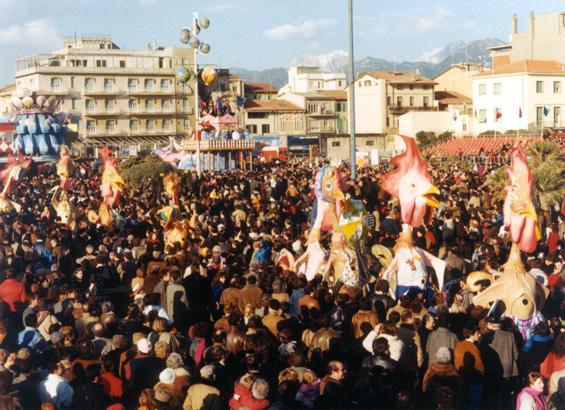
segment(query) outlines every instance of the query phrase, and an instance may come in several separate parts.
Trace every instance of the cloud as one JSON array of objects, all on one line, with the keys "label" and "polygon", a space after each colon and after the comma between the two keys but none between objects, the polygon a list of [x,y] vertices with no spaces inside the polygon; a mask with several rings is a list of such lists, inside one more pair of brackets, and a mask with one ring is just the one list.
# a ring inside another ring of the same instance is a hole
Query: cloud
[{"label": "cloud", "polygon": [[376,18],[362,19],[358,20],[362,23],[369,26],[369,31],[375,33],[423,33],[442,30],[450,27],[452,24],[453,11],[442,7],[431,10],[421,8],[414,8],[407,11],[395,11],[388,13],[381,13]]},{"label": "cloud", "polygon": [[320,67],[321,71],[326,72],[336,72],[341,71],[344,65],[347,64],[348,53],[343,50],[335,50],[329,53],[316,55],[314,54],[304,54],[296,58],[292,61],[291,65],[300,65]]},{"label": "cloud", "polygon": [[55,26],[47,19],[30,20],[22,25],[13,25],[3,30],[0,30],[0,45],[8,47],[12,46],[29,48],[29,46],[51,48],[55,48],[61,43]]},{"label": "cloud", "polygon": [[337,20],[331,19],[319,19],[317,20],[307,20],[299,24],[286,24],[278,26],[265,30],[264,33],[267,38],[274,40],[281,41],[293,39],[309,39],[337,25]]},{"label": "cloud", "polygon": [[441,59],[440,54],[443,49],[442,47],[438,47],[424,53],[417,59],[420,61],[428,62],[433,63],[439,63]]},{"label": "cloud", "polygon": [[237,4],[229,3],[220,3],[213,6],[208,9],[211,12],[223,12],[239,10],[241,9],[241,6]]}]

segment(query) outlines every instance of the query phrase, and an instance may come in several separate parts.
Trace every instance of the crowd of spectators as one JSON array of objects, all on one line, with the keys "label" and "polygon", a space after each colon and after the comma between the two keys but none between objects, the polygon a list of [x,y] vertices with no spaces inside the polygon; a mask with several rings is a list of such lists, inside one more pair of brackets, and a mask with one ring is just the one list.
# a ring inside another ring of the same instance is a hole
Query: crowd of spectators
[{"label": "crowd of spectators", "polygon": [[[15,188],[12,198],[23,207],[19,213],[0,215],[0,409],[7,409],[185,409],[289,409],[563,409],[565,404],[565,304],[563,298],[564,216],[554,209],[538,211],[542,235],[536,252],[525,256],[526,267],[550,288],[550,295],[542,310],[546,320],[536,326],[533,337],[525,341],[510,317],[487,316],[488,310],[470,303],[463,285],[467,273],[479,270],[498,276],[509,251],[509,237],[502,225],[502,204],[495,201],[484,183],[487,173],[431,170],[434,181],[441,191],[441,206],[427,225],[414,230],[414,244],[446,260],[446,286],[429,304],[419,297],[391,297],[388,282],[379,276],[384,266],[369,250],[376,243],[391,249],[400,231],[399,208],[378,186],[386,166],[360,169],[357,181],[349,180],[347,168],[343,167],[342,187],[348,198],[363,200],[371,221],[364,246],[358,254],[365,259],[364,280],[357,288],[347,287],[319,275],[309,282],[294,271],[293,261],[305,251],[316,169],[304,162],[256,165],[253,172],[234,171],[219,173],[183,174],[178,218],[190,221],[186,241],[166,245],[158,210],[169,203],[159,180],[150,180],[138,187],[127,187],[116,208],[115,226],[107,229],[81,218],[73,231],[60,224],[50,204],[51,189],[59,183],[52,165],[36,165]],[[79,162],[69,188],[69,198],[82,215],[99,208],[99,164]],[[328,234],[321,235],[322,248],[328,249]]]}]

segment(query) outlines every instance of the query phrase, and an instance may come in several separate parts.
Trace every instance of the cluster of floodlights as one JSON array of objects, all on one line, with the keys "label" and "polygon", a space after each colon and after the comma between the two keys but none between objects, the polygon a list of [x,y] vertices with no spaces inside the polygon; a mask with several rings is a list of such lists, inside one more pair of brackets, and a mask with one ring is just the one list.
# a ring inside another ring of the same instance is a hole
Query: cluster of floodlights
[{"label": "cluster of floodlights", "polygon": [[194,20],[193,28],[191,29],[186,27],[181,30],[180,35],[180,41],[184,44],[188,44],[192,48],[197,50],[203,54],[208,54],[210,51],[210,45],[206,43],[199,40],[197,36],[201,29],[207,29],[210,24],[210,20],[204,17],[199,18],[195,15]]}]

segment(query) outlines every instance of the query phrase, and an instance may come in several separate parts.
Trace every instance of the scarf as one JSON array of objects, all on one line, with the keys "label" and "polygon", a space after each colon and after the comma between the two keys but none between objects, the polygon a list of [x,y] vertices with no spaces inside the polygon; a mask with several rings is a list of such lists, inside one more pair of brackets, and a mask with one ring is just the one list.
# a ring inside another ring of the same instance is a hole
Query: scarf
[{"label": "scarf", "polygon": [[541,392],[538,391],[528,386],[522,389],[517,398],[517,404],[516,408],[520,408],[522,398],[523,394],[527,394],[531,396],[534,400],[535,404],[535,410],[546,410],[547,408],[546,404]]}]

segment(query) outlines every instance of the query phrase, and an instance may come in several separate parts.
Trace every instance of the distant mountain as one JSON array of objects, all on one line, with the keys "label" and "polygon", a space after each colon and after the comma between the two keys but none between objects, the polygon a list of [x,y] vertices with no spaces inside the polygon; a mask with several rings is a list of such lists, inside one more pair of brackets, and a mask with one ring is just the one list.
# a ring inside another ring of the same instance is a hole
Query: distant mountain
[{"label": "distant mountain", "polygon": [[[355,69],[356,75],[361,72],[370,70],[406,72],[419,70],[426,77],[433,78],[454,64],[460,62],[471,62],[482,63],[488,67],[490,63],[490,54],[487,48],[505,43],[503,41],[493,38],[488,38],[469,42],[460,41],[448,43],[445,47],[436,49],[422,54],[420,61],[412,62],[395,62],[379,58],[365,57],[355,62]],[[292,66],[301,64],[320,67],[323,72],[348,72],[347,61],[347,52],[339,50],[323,55],[302,55],[293,61]],[[269,83],[278,88],[286,84],[288,77],[287,68],[276,68],[259,71],[253,71],[242,68],[234,68],[230,70],[248,82],[264,82]]]}]

